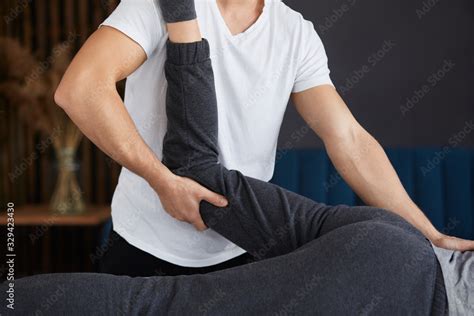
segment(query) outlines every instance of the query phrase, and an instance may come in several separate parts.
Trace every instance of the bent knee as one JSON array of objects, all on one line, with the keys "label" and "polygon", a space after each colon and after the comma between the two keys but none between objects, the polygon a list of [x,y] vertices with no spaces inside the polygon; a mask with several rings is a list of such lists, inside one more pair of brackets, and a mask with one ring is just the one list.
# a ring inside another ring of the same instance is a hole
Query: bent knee
[{"label": "bent knee", "polygon": [[399,215],[390,210],[374,207],[369,207],[363,206],[365,207],[356,207],[358,211],[364,213],[371,222],[375,222],[389,224],[399,228],[403,230],[407,233],[416,235],[421,238],[424,238],[423,234],[409,222]]},{"label": "bent knee", "polygon": [[419,264],[433,259],[435,255],[430,243],[427,239],[421,238],[416,234],[408,233],[404,227],[400,227],[390,222],[378,221],[367,221],[351,224],[345,227],[347,236],[344,246],[345,250],[349,252],[364,250],[370,253],[379,254],[386,252],[402,257],[400,262],[404,261],[404,264],[407,268],[414,267]]}]

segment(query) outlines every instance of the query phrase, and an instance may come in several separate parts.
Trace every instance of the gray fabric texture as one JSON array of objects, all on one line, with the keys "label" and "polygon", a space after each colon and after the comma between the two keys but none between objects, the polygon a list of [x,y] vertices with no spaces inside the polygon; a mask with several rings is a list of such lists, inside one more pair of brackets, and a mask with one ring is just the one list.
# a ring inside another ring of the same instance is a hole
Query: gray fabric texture
[{"label": "gray fabric texture", "polygon": [[[0,312],[5,315],[225,315],[445,315],[432,307],[433,275],[434,257],[427,246],[417,237],[390,223],[363,221],[340,227],[288,254],[209,274],[172,277],[131,277],[102,274],[77,273],[40,275],[17,280],[15,284],[15,313],[5,308],[6,283],[1,284],[2,302]],[[353,236],[360,236],[361,232],[370,232],[370,242],[362,241],[357,245]],[[412,258],[416,258],[424,263],[413,265]]]},{"label": "gray fabric texture", "polygon": [[439,261],[442,269],[447,294],[449,314],[455,316],[474,315],[474,251],[468,251],[462,252],[440,248],[432,245]]},{"label": "gray fabric texture", "polygon": [[194,0],[159,0],[159,2],[163,18],[164,18],[165,22],[170,23],[181,22],[196,19],[196,14]]}]

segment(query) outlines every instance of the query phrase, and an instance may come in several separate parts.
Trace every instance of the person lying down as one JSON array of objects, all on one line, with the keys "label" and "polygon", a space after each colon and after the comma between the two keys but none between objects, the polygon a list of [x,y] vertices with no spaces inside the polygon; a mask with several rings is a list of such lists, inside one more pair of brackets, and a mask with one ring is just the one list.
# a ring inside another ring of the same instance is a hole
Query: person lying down
[{"label": "person lying down", "polygon": [[[213,273],[202,275],[167,277],[129,277],[104,274],[82,273],[39,275],[15,280],[14,311],[7,308],[4,300],[0,310],[3,315],[109,315],[335,315],[445,315],[446,301],[439,268],[435,263],[436,259],[425,240],[402,221],[395,217],[385,221],[369,220],[344,226],[329,232],[288,254]],[[371,242],[363,246],[346,247],[361,230],[371,231]],[[7,284],[3,283],[0,287],[2,294],[7,292]],[[420,259],[419,263],[412,264],[410,258]],[[233,233],[240,233],[237,228]]]},{"label": "person lying down", "polygon": [[[286,314],[347,315],[361,314],[390,315],[447,315],[452,309],[455,313],[468,310],[472,301],[469,295],[473,268],[472,253],[467,252],[460,256],[448,250],[448,261],[438,260],[431,244],[419,231],[401,217],[389,211],[372,207],[329,206],[315,202],[274,185],[245,176],[234,170],[228,170],[219,164],[217,152],[217,105],[208,42],[204,39],[189,43],[168,42],[165,70],[168,83],[167,106],[168,130],[163,147],[163,162],[175,173],[193,179],[228,198],[230,204],[223,210],[203,201],[200,211],[206,225],[252,254],[258,261],[241,266],[208,274],[170,277],[131,277],[89,273],[49,274],[22,278],[14,282],[14,311],[4,303],[1,314],[85,315],[192,315],[201,313],[212,315],[247,315]],[[452,283],[448,273],[442,270],[446,262],[450,263],[452,259],[457,260],[461,278]],[[162,1],[163,13],[172,12],[174,2]],[[0,286],[2,293],[8,294],[11,284],[5,282]],[[359,239],[353,237],[368,231],[368,238]],[[458,283],[463,285],[462,291],[455,290]]]}]

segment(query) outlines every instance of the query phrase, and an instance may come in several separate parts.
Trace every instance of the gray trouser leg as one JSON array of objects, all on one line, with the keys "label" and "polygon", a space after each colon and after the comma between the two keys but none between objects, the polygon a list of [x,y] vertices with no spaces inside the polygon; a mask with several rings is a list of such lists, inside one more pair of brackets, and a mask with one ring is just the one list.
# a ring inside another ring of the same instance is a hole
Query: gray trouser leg
[{"label": "gray trouser leg", "polygon": [[[433,295],[433,269],[435,257],[421,245],[415,235],[407,233],[388,223],[363,221],[340,227],[331,231],[288,254],[225,270],[203,275],[171,277],[142,277],[134,278],[101,274],[56,274],[40,275],[17,280],[15,284],[15,315],[327,315],[445,315],[432,307]],[[14,315],[5,306],[4,296],[8,286],[4,282],[0,287],[3,298],[0,312],[4,315]],[[365,231],[370,232],[371,242],[354,243],[354,237]]]},{"label": "gray trouser leg", "polygon": [[229,204],[227,208],[219,208],[203,201],[200,208],[203,219],[207,225],[260,259],[288,253],[338,227],[360,221],[388,222],[415,236],[423,243],[429,244],[422,234],[399,216],[384,210],[366,207],[328,206],[306,198],[275,185],[246,176],[235,170],[228,170],[218,162],[217,138],[218,132],[217,106],[212,68],[207,41],[187,44],[178,44],[168,43],[168,59],[165,65],[165,70],[168,83],[167,106],[168,128],[163,147],[163,163],[177,174],[191,178],[212,190],[227,197]]}]

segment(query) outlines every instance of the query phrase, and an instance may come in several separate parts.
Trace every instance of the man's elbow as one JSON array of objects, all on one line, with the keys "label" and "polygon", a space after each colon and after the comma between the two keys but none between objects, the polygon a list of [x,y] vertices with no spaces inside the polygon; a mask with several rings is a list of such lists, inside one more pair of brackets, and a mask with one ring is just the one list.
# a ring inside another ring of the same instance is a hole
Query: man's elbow
[{"label": "man's elbow", "polygon": [[99,80],[95,80],[94,76],[85,74],[77,74],[73,76],[66,73],[57,88],[54,94],[54,100],[57,105],[63,109],[66,110],[80,106],[87,103],[86,100],[90,99],[90,94],[92,90],[97,88],[99,86],[94,83]]},{"label": "man's elbow", "polygon": [[80,84],[77,83],[78,79],[67,79],[63,79],[58,86],[54,94],[54,100],[57,105],[65,110],[69,108],[74,106],[84,93],[82,88],[80,88]]},{"label": "man's elbow", "polygon": [[64,109],[70,102],[71,97],[70,95],[70,91],[69,87],[68,87],[61,82],[56,89],[54,95],[54,100],[56,104],[60,107]]}]

